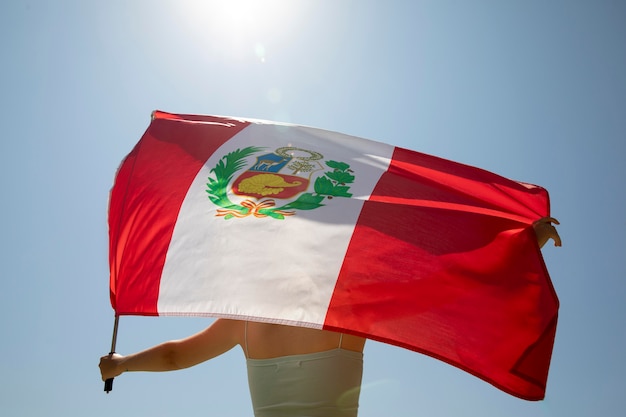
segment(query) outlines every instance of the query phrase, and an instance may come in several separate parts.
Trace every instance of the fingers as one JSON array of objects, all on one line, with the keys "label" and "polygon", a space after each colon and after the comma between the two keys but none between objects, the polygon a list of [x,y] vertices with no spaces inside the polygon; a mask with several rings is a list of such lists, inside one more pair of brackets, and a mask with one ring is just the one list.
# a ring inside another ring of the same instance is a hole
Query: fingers
[{"label": "fingers", "polygon": [[543,217],[533,223],[533,227],[540,247],[543,247],[548,240],[551,239],[553,240],[555,246],[560,247],[562,243],[561,239],[556,229],[552,223],[559,225],[558,220],[552,217]]},{"label": "fingers", "polygon": [[100,358],[99,367],[101,374],[101,378],[104,382],[107,378],[106,376],[107,370],[107,361],[110,360],[111,355],[107,355]]},{"label": "fingers", "polygon": [[99,366],[102,380],[104,381],[110,378],[117,376],[115,374],[116,364],[114,356],[118,356],[120,355],[110,354],[100,358]]},{"label": "fingers", "polygon": [[549,238],[552,238],[554,242],[554,246],[558,247],[562,246],[561,238],[556,229],[552,224],[553,223],[557,225],[560,225],[559,221],[555,218],[551,217],[544,217],[542,220],[545,222],[548,227],[549,233]]},{"label": "fingers", "polygon": [[553,226],[550,227],[553,229],[552,233],[550,237],[554,240],[554,246],[559,247],[563,246],[562,245],[562,242],[560,237],[555,227]]},{"label": "fingers", "polygon": [[551,217],[547,216],[548,217],[544,217],[534,222],[534,224],[543,223],[544,223],[548,224],[553,223],[557,225],[561,224],[560,223],[556,218]]}]

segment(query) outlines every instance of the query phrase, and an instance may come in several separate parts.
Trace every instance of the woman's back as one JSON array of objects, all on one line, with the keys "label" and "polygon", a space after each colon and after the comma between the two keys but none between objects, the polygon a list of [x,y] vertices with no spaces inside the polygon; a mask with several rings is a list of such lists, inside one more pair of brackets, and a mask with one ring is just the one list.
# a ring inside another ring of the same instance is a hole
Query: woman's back
[{"label": "woman's back", "polygon": [[246,325],[244,348],[247,358],[248,377],[255,417],[357,417],[363,365],[363,338],[316,330],[255,323],[250,323]]},{"label": "woman's back", "polygon": [[333,349],[339,346],[340,342],[343,349],[362,352],[366,339],[356,336],[309,328],[254,322],[246,322],[244,332],[244,340],[242,344],[247,358],[259,359],[318,352]]}]

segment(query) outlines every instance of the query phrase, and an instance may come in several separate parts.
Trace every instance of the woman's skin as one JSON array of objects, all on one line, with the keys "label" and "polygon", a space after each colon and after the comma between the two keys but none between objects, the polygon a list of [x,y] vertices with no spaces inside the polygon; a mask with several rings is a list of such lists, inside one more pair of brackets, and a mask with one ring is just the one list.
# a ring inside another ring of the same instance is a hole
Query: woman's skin
[{"label": "woman's skin", "polygon": [[[250,352],[245,352],[245,321],[219,319],[206,329],[185,339],[166,342],[140,352],[126,356],[115,354],[102,357],[99,364],[103,380],[119,376],[122,372],[137,371],[169,371],[187,368],[213,358],[240,344],[248,357],[258,359],[317,352],[338,348],[341,334],[328,331],[298,327],[264,323],[248,322],[247,342]],[[363,352],[365,338],[344,334],[340,345],[344,349]]]},{"label": "woman's skin", "polygon": [[533,223],[533,228],[535,232],[540,249],[546,244],[549,239],[554,239],[554,245],[558,247],[562,245],[561,239],[556,229],[552,223],[559,225],[560,223],[555,218],[549,217],[545,217],[538,220]]},{"label": "woman's skin", "polygon": [[[116,377],[124,372],[135,371],[171,371],[190,367],[216,357],[238,345],[242,346],[247,358],[260,359],[317,352],[333,349],[339,347],[340,333],[307,328],[264,323],[248,322],[247,333],[247,349],[245,321],[219,319],[206,329],[185,339],[166,342],[140,352],[126,356],[112,354],[101,357],[99,366],[103,380]],[[543,247],[551,238],[556,246],[561,246],[561,239],[553,224],[560,224],[557,220],[551,217],[543,217],[532,224],[539,246]],[[341,348],[359,352],[363,351],[366,338],[344,334],[341,343]]]}]

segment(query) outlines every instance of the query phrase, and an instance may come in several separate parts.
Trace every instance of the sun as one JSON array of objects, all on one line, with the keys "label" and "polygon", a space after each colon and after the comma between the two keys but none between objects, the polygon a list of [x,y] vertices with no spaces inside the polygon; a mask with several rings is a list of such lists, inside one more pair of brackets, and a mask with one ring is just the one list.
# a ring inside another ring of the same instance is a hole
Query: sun
[{"label": "sun", "polygon": [[279,36],[288,36],[288,32],[299,14],[298,7],[298,2],[286,0],[189,0],[178,2],[176,6],[177,14],[183,18],[182,26],[187,30],[191,31],[196,39],[211,45],[212,49],[219,49],[226,53],[240,54],[243,47],[257,56],[261,61],[265,60],[266,47],[265,42]]}]

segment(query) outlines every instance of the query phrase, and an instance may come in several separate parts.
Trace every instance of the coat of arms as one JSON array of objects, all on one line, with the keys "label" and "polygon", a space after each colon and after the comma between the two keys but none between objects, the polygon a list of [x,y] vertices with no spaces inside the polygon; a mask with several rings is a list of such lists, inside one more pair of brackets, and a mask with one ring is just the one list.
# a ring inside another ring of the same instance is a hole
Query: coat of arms
[{"label": "coat of arms", "polygon": [[[281,147],[272,152],[268,152],[258,147],[246,147],[229,153],[220,159],[216,166],[211,169],[212,176],[208,177],[207,190],[210,201],[220,207],[216,215],[226,219],[246,217],[252,215],[258,218],[269,217],[280,219],[293,215],[299,210],[311,210],[323,206],[323,201],[335,197],[351,197],[349,184],[353,183],[355,178],[348,164],[331,160],[325,161],[323,155],[314,151],[293,147]],[[246,168],[248,157],[258,154],[254,163]],[[276,200],[281,200],[286,203],[276,208]]]}]

